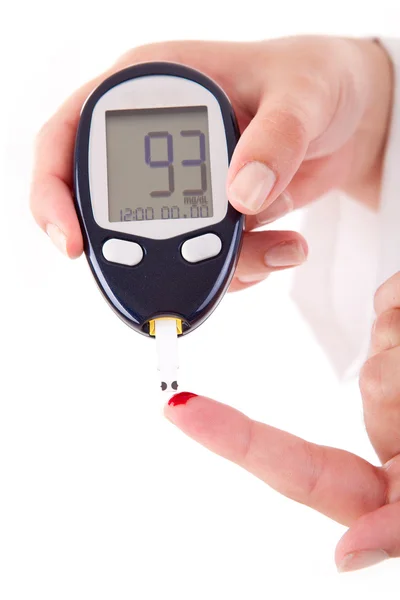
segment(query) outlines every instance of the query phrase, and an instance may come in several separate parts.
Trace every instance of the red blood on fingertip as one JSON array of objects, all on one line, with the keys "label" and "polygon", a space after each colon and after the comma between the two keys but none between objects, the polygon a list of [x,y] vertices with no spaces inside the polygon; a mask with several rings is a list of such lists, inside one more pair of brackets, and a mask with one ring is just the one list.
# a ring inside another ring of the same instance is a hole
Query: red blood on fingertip
[{"label": "red blood on fingertip", "polygon": [[197,394],[188,392],[181,392],[176,394],[168,401],[168,405],[171,406],[183,405],[187,403],[188,400],[192,398],[197,396]]}]

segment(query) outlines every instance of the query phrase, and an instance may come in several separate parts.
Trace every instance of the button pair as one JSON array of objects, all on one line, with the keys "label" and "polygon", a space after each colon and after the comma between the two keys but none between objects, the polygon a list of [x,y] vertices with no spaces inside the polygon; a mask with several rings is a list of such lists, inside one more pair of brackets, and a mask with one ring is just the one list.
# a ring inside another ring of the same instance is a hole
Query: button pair
[{"label": "button pair", "polygon": [[[183,258],[190,263],[196,263],[216,256],[220,253],[222,246],[222,242],[216,234],[208,233],[203,235],[195,237],[185,241],[182,246],[181,251]],[[131,266],[135,266],[141,262],[144,254],[141,246],[135,242],[117,239],[113,238],[106,241],[103,246],[102,250],[104,258],[110,262]]]}]

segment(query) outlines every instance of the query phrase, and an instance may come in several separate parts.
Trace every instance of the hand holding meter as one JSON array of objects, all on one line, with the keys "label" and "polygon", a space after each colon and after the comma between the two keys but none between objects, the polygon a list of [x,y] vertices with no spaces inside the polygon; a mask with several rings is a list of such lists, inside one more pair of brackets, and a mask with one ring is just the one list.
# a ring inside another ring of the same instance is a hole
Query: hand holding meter
[{"label": "hand holding meter", "polygon": [[209,316],[225,293],[233,275],[241,245],[244,217],[229,204],[226,193],[226,178],[230,159],[239,136],[235,118],[228,98],[214,82],[197,71],[176,64],[162,62],[140,64],[120,71],[103,82],[88,98],[82,110],[75,146],[75,201],[84,239],[86,256],[96,281],[110,305],[125,322],[142,334],[156,337],[162,390],[173,391],[177,389],[177,337],[193,330]]}]

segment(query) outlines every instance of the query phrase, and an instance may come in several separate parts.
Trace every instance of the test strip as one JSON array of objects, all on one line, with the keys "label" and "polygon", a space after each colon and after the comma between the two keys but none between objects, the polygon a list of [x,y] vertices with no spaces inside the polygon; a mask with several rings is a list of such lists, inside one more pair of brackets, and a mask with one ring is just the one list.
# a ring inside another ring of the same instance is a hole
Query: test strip
[{"label": "test strip", "polygon": [[157,358],[157,366],[160,376],[161,390],[170,393],[176,392],[178,388],[178,377],[177,372],[179,367],[178,354],[178,341],[177,326],[176,319],[155,319],[155,331]]}]

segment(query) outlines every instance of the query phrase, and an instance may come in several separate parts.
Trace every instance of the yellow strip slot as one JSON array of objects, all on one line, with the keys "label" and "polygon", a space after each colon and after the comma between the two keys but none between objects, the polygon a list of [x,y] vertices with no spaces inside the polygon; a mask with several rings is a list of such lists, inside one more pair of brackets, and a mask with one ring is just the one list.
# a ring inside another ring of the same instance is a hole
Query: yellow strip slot
[{"label": "yellow strip slot", "polygon": [[156,320],[172,320],[176,322],[177,333],[178,335],[182,334],[182,321],[183,320],[172,317],[162,317],[162,318],[150,320],[149,323],[149,332],[150,336],[155,336],[155,324]]}]

